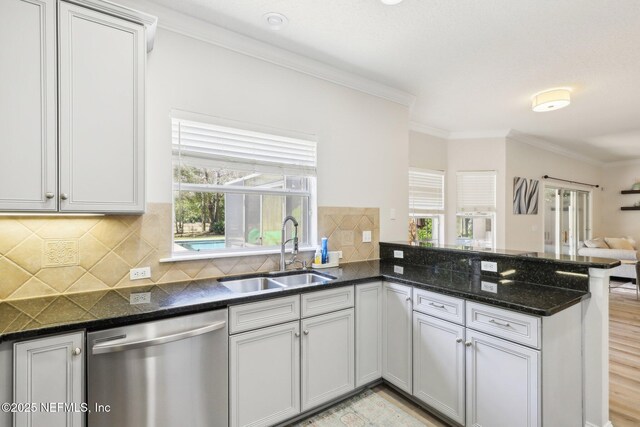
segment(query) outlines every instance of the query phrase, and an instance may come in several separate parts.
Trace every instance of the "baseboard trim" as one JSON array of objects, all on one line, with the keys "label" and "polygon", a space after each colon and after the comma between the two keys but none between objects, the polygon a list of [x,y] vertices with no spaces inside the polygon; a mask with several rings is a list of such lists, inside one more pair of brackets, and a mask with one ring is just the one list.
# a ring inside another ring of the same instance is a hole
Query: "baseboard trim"
[{"label": "baseboard trim", "polygon": [[599,426],[595,424],[588,422],[585,423],[585,427],[613,427],[613,424],[610,422],[612,421],[607,421],[603,426]]}]

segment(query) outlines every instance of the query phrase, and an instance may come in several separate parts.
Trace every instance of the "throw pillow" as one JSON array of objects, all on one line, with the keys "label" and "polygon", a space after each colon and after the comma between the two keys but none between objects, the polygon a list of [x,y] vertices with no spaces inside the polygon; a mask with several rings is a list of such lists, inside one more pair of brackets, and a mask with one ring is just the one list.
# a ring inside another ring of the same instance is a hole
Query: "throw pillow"
[{"label": "throw pillow", "polygon": [[606,238],[605,236],[605,241],[607,244],[611,249],[632,250],[634,249],[632,245],[627,239],[623,238]]},{"label": "throw pillow", "polygon": [[625,237],[633,247],[635,249],[637,249],[637,243],[635,239],[633,237],[629,236],[625,236]]},{"label": "throw pillow", "polygon": [[597,238],[593,239],[584,241],[585,247],[590,248],[609,249],[609,247],[602,238]]}]

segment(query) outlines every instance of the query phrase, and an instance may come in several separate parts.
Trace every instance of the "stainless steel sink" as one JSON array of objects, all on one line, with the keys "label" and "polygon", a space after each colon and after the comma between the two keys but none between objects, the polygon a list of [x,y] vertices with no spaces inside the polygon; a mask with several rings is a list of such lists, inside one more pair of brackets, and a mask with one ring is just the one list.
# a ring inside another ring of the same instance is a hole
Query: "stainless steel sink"
[{"label": "stainless steel sink", "polygon": [[321,275],[313,273],[300,273],[298,274],[294,274],[283,276],[274,277],[272,280],[277,283],[285,287],[307,285],[326,282],[333,279],[332,277],[328,277]]},{"label": "stainless steel sink", "polygon": [[284,285],[280,284],[269,278],[265,277],[257,277],[253,278],[241,279],[236,280],[222,281],[221,284],[230,290],[237,293],[245,293],[262,291],[283,289]]}]

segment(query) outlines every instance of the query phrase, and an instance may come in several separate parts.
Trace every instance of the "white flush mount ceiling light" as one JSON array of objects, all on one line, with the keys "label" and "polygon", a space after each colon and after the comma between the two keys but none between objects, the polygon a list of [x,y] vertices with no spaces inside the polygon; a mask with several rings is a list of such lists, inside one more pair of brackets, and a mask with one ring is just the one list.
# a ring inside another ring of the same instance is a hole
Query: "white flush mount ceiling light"
[{"label": "white flush mount ceiling light", "polygon": [[263,15],[263,17],[268,27],[272,30],[279,30],[285,27],[288,23],[288,18],[282,14],[274,12],[270,12]]},{"label": "white flush mount ceiling light", "polygon": [[544,112],[557,110],[565,107],[570,104],[570,98],[571,90],[566,88],[556,88],[543,91],[536,94],[532,97],[532,110],[535,112]]},{"label": "white flush mount ceiling light", "polygon": [[395,5],[399,4],[402,0],[381,0],[382,3],[386,5]]}]

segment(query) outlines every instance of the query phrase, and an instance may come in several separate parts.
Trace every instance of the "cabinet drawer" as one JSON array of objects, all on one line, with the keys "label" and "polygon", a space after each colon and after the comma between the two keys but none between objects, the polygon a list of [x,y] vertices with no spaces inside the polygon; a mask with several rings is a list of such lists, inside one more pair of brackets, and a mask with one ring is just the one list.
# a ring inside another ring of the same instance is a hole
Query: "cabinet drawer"
[{"label": "cabinet drawer", "polygon": [[464,313],[465,301],[462,299],[441,294],[420,289],[414,287],[413,294],[413,309],[422,313],[427,314],[462,325],[464,325]]},{"label": "cabinet drawer", "polygon": [[536,348],[540,348],[540,335],[541,323],[538,317],[528,315],[498,308],[473,302],[466,302],[466,326],[470,328],[512,341]]},{"label": "cabinet drawer", "polygon": [[354,306],[354,286],[346,286],[317,292],[307,293],[302,295],[302,317],[304,318],[352,307]]},{"label": "cabinet drawer", "polygon": [[278,324],[295,320],[300,319],[300,304],[298,295],[290,296],[264,301],[233,306],[229,307],[229,333],[232,334]]}]

